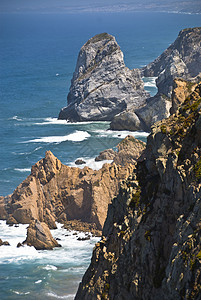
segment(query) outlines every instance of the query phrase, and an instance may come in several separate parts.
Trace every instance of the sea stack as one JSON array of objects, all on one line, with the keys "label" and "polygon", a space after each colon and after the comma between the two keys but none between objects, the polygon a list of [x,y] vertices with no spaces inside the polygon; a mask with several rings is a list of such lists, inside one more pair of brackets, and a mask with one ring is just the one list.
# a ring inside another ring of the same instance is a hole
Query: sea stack
[{"label": "sea stack", "polygon": [[137,109],[144,105],[148,94],[144,89],[144,85],[141,76],[141,72],[137,69],[130,70],[125,65],[122,51],[113,36],[107,33],[101,33],[88,40],[81,49],[78,56],[77,63],[73,76],[69,93],[67,98],[68,106],[63,108],[59,115],[59,119],[66,119],[70,121],[106,120],[110,121],[117,114],[132,106]]}]

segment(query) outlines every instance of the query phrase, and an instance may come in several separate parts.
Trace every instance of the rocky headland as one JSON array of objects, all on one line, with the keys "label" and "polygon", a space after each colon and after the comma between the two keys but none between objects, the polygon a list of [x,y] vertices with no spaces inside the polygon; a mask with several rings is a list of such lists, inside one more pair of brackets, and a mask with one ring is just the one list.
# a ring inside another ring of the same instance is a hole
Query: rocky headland
[{"label": "rocky headland", "polygon": [[[88,228],[96,234],[98,230],[102,230],[107,213],[108,205],[119,190],[120,182],[131,175],[137,160],[145,148],[145,144],[131,136],[127,136],[117,147],[117,151],[115,151],[114,160],[112,164],[104,164],[101,169],[95,171],[86,166],[82,169],[67,166],[63,164],[49,151],[47,151],[45,157],[35,164],[32,168],[31,173],[15,190],[12,194],[5,197],[0,197],[0,219],[7,220],[7,224],[15,224],[19,223],[28,224],[32,224],[28,231],[33,232],[33,228],[38,228],[35,223],[32,225],[33,220],[47,224],[50,229],[56,228],[56,221],[65,224],[66,228],[75,227],[78,229]],[[85,227],[84,222],[91,224]]]},{"label": "rocky headland", "polygon": [[148,96],[148,94],[144,89],[144,85],[141,76],[140,70],[136,69],[131,70],[125,66],[122,52],[114,37],[106,33],[102,33],[93,37],[84,44],[79,53],[75,70],[73,76],[69,93],[67,99],[68,106],[63,108],[59,115],[59,119],[65,119],[72,121],[106,120],[111,121],[115,115],[131,107],[139,108],[145,104],[145,100]]},{"label": "rocky headland", "polygon": [[157,300],[182,299],[200,299],[201,291],[201,151],[201,82],[195,86],[193,91],[178,108],[175,113],[168,118],[158,122],[154,125],[148,138],[144,159],[138,162],[133,174],[123,181],[118,194],[109,206],[107,217],[103,230],[103,235],[101,241],[97,243],[93,253],[91,264],[85,274],[77,292],[75,300],[110,299],[128,299],[153,299]]}]

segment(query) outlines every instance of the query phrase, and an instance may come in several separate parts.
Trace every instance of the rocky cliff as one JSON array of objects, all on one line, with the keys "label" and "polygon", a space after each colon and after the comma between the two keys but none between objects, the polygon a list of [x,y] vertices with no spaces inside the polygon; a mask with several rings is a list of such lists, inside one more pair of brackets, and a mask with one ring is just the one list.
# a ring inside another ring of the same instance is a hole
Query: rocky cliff
[{"label": "rocky cliff", "polygon": [[201,82],[195,88],[193,93],[188,96],[184,102],[174,114],[167,119],[159,122],[154,125],[148,138],[145,158],[137,164],[137,168],[129,178],[122,183],[118,196],[114,198],[109,207],[107,218],[103,230],[103,235],[101,241],[97,243],[93,253],[91,264],[84,276],[77,293],[75,300],[108,299],[122,300],[141,299],[169,300],[182,299],[200,299],[201,291],[201,158]]},{"label": "rocky cliff", "polygon": [[[131,174],[137,159],[141,154],[145,147],[143,143],[132,137],[129,137],[124,140],[125,147],[120,146],[119,151],[115,155],[116,163],[110,164],[104,164],[100,170],[95,171],[87,167],[83,169],[75,168],[64,165],[49,151],[46,152],[45,158],[36,163],[32,168],[31,173],[15,190],[12,195],[5,197],[0,197],[0,219],[6,219],[8,224],[23,223],[31,223],[33,219],[48,224],[49,228],[56,228],[55,221],[66,223],[64,222],[75,219],[90,223],[94,223],[99,230],[102,229],[107,213],[108,205],[113,197],[117,194],[121,180],[128,177]],[[122,159],[122,154],[125,154],[125,160]],[[136,150],[133,155],[131,149]]]},{"label": "rocky cliff", "polygon": [[188,28],[181,31],[178,36],[174,43],[169,46],[155,61],[151,63],[142,70],[145,77],[146,76],[152,76],[157,77],[156,83],[158,88],[159,93],[161,93],[170,98],[172,90],[173,83],[173,79],[177,77],[182,77],[183,79],[190,80],[195,77],[198,76],[201,71],[201,27],[197,27],[195,28]]},{"label": "rocky cliff", "polygon": [[[158,89],[158,93],[153,97],[146,99],[146,103],[142,108],[138,109],[132,108],[114,117],[110,126],[111,129],[123,130],[127,129],[132,130],[137,130],[142,129],[148,131],[155,122],[163,119],[169,117],[171,109],[171,112],[175,111],[175,107],[171,108],[174,104],[172,101],[172,97],[174,97],[174,89],[178,86],[174,84],[176,78],[180,78],[185,81],[191,81],[198,82],[201,76],[201,27],[191,28],[182,30],[173,44],[169,47],[153,62],[144,68],[142,70],[142,75],[146,77],[157,77],[156,82]],[[188,86],[188,90],[191,84],[191,82]]]},{"label": "rocky cliff", "polygon": [[78,56],[76,68],[72,79],[69,93],[67,98],[68,106],[62,109],[59,115],[59,119],[66,119],[72,121],[97,120],[111,120],[115,115],[132,106],[139,109],[145,102],[145,98],[148,97],[148,93],[145,92],[143,82],[141,78],[141,73],[138,69],[130,70],[125,66],[122,52],[114,37],[106,33],[102,33],[93,37],[82,47]]}]

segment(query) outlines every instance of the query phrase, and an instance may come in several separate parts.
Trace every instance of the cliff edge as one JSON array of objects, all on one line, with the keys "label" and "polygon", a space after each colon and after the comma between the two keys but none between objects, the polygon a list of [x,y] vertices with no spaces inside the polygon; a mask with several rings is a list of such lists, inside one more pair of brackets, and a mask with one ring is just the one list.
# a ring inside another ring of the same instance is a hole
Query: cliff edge
[{"label": "cliff edge", "polygon": [[109,208],[107,218],[103,230],[103,235],[101,241],[97,243],[93,253],[91,264],[85,274],[77,292],[75,300],[110,299],[140,299],[144,300],[151,299],[159,300],[182,299],[200,299],[201,289],[201,158],[201,84],[200,82],[175,113],[167,119],[156,123],[152,128],[151,134],[148,138],[145,158],[137,164],[137,170],[132,173],[134,174],[122,183],[118,196],[114,198]]}]

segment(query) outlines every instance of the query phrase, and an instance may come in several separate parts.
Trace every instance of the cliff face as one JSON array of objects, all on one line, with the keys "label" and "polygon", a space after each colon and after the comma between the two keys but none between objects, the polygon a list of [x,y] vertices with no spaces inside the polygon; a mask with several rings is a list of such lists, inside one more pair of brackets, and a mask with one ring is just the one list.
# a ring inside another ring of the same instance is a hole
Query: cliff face
[{"label": "cliff face", "polygon": [[151,76],[158,77],[156,81],[159,93],[161,93],[170,98],[173,84],[173,79],[177,77],[182,77],[183,79],[190,80],[195,77],[198,76],[201,71],[201,26],[196,28],[188,28],[181,31],[178,36],[174,43],[163,52],[155,61],[151,63],[143,69],[144,76]]},{"label": "cliff face", "polygon": [[67,119],[71,121],[98,120],[111,120],[114,116],[132,105],[137,109],[145,103],[145,98],[149,95],[145,91],[139,70],[130,70],[125,66],[122,52],[114,37],[106,33],[96,35],[92,38],[82,47],[78,56],[76,68],[71,83],[71,85],[67,100],[68,100],[68,106],[62,109],[59,115],[59,119]]},{"label": "cliff face", "polygon": [[[129,139],[124,140],[127,146],[115,155],[116,161],[120,157],[116,164],[106,164],[99,170],[95,171],[87,167],[83,169],[75,168],[64,165],[49,151],[46,152],[45,158],[36,163],[32,168],[31,173],[15,190],[12,195],[5,197],[0,197],[0,219],[6,219],[8,224],[21,223],[30,223],[34,219],[47,224],[51,228],[56,228],[55,221],[64,222],[75,219],[90,223],[95,223],[98,229],[102,229],[107,213],[108,205],[113,197],[117,194],[121,180],[128,177],[132,172],[136,162],[137,157],[139,157],[144,147],[143,143],[133,138]],[[133,155],[130,149],[138,149],[137,153]],[[126,159],[122,160],[122,153],[126,154]]]},{"label": "cliff face", "polygon": [[103,230],[103,236],[101,241],[97,243],[93,253],[91,264],[85,275],[76,295],[76,299],[116,299],[157,299],[200,299],[201,287],[201,161],[201,84],[197,84],[193,93],[184,102],[176,113],[167,119],[157,123],[152,127],[152,131],[148,139],[146,150],[146,156],[143,161],[138,162],[136,171],[126,180],[122,184],[117,197],[113,199],[112,203],[109,207],[107,218]]}]

